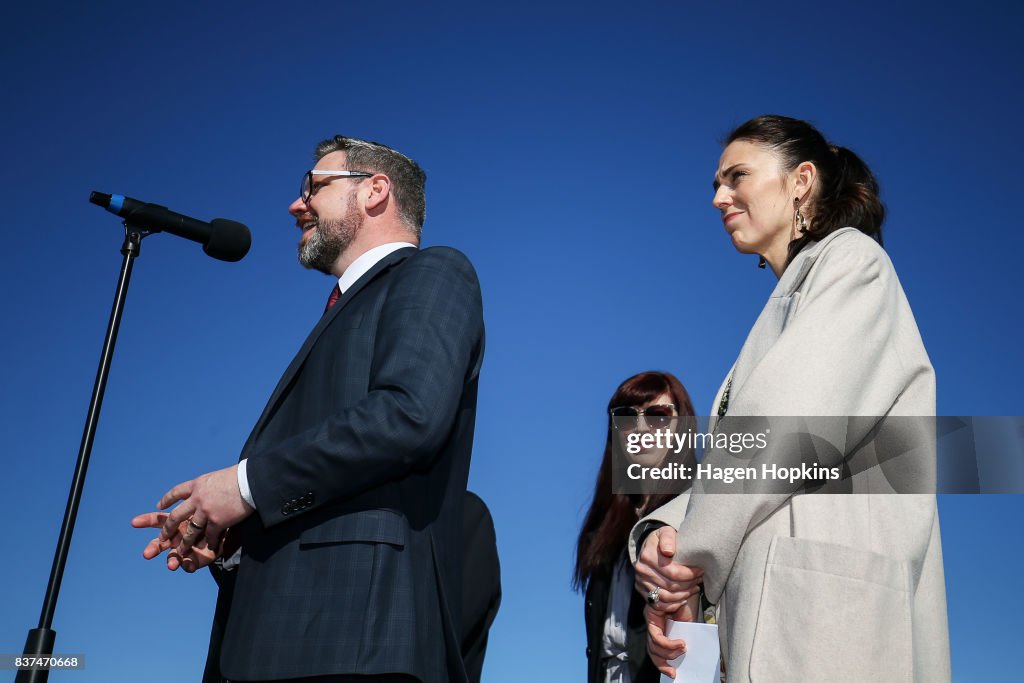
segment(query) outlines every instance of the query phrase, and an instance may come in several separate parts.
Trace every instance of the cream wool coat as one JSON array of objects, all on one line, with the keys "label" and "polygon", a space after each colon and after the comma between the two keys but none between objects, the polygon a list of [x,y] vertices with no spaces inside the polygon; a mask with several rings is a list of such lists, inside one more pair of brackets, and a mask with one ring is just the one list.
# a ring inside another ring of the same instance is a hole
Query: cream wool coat
[{"label": "cream wool coat", "polygon": [[[897,681],[939,683],[950,680],[946,602],[938,518],[934,495],[836,494],[702,494],[697,491],[661,507],[639,523],[631,535],[630,552],[635,562],[637,538],[652,522],[678,527],[677,561],[703,567],[706,596],[719,607],[720,636],[729,682]],[[823,435],[846,455],[855,449],[863,456],[908,424],[891,417],[935,415],[935,376],[904,293],[886,253],[874,240],[852,228],[844,228],[805,248],[787,268],[748,337],[733,368],[728,416],[877,416],[841,433]],[[853,477],[852,491],[884,490],[886,479],[876,466]],[[925,470],[934,474],[934,435],[917,436],[925,445]],[[712,409],[714,416],[726,386],[724,382]]]}]

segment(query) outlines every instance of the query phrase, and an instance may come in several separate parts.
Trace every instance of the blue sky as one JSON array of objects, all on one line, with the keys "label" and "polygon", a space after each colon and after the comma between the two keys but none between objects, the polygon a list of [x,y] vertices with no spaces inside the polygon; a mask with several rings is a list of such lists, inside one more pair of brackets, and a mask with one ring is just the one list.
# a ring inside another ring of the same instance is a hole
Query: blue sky
[{"label": "blue sky", "polygon": [[[1023,415],[1018,218],[1024,175],[1019,131],[1022,9],[1009,3],[687,3],[519,3],[509,8],[401,2],[386,4],[168,3],[8,3],[0,16],[5,163],[0,166],[8,247],[2,252],[4,424],[0,509],[11,542],[0,568],[0,651],[16,652],[38,617],[119,266],[121,229],[115,218],[86,202],[91,190],[126,194],[202,218],[225,217],[248,223],[255,237],[251,254],[237,265],[212,261],[193,244],[164,234],[146,239],[136,268],[55,622],[59,651],[86,653],[87,671],[52,675],[54,681],[117,681],[140,669],[154,682],[198,679],[215,595],[209,576],[171,573],[140,558],[147,536],[127,524],[176,482],[231,464],[280,374],[318,316],[332,283],[295,262],[296,229],[286,212],[317,140],[338,133],[380,140],[417,159],[429,173],[425,244],[452,244],[470,255],[483,283],[488,340],[470,484],[492,507],[502,556],[505,602],[492,631],[485,681],[580,680],[585,672],[582,600],[569,589],[573,546],[604,442],[604,405],[620,380],[645,368],[675,371],[704,413],[773,284],[773,276],[733,250],[709,201],[720,139],[734,124],[769,111],[814,120],[832,140],[858,151],[877,172],[889,211],[885,238],[937,372],[941,415]],[[1015,678],[1024,592],[1020,585],[1019,496],[945,496],[940,500],[956,681]]]}]

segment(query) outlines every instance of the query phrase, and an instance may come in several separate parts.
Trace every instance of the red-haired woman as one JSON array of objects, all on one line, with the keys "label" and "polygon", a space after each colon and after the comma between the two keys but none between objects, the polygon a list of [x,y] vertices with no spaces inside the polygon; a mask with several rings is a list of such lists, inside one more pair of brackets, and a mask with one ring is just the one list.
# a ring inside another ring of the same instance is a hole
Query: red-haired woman
[{"label": "red-haired woman", "polygon": [[[644,372],[629,378],[620,385],[609,401],[608,436],[591,503],[579,536],[573,586],[584,591],[589,683],[646,683],[658,681],[659,674],[646,654],[647,629],[643,611],[644,597],[634,591],[634,572],[625,551],[630,530],[640,517],[675,497],[675,493],[613,493],[613,450],[613,439],[622,438],[634,431],[651,431],[674,426],[676,416],[693,416],[693,408],[688,393],[676,377],[667,372]],[[660,465],[670,453],[666,450],[647,449],[629,457],[632,461],[648,467]],[[694,458],[691,451],[673,455],[674,460],[688,461]],[[674,596],[662,591],[661,600],[669,603]]]}]

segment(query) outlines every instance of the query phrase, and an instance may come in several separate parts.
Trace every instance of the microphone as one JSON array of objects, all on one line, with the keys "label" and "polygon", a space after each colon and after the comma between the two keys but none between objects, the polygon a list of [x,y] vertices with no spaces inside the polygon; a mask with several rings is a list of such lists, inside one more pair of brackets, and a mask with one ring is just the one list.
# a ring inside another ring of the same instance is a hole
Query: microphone
[{"label": "microphone", "polygon": [[167,232],[202,244],[204,253],[219,260],[233,262],[241,260],[247,253],[251,245],[251,233],[244,224],[221,218],[206,222],[174,212],[161,205],[144,202],[120,195],[113,195],[92,191],[89,201],[125,219],[126,223],[135,227]]}]

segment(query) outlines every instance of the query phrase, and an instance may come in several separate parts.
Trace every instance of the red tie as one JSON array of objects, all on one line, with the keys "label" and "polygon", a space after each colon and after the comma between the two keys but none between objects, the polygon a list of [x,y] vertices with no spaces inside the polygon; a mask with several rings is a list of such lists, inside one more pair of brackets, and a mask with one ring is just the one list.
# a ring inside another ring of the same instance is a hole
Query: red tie
[{"label": "red tie", "polygon": [[339,299],[341,295],[340,286],[336,284],[331,293],[327,302],[324,312],[325,314],[336,304]]}]

